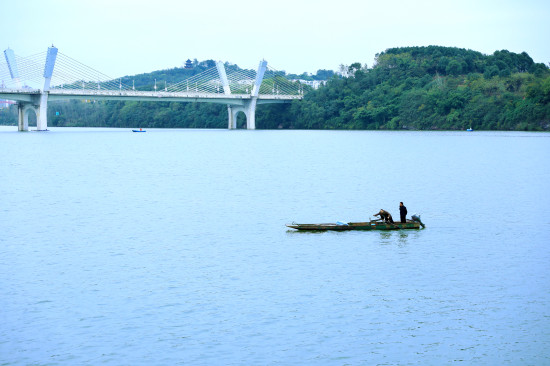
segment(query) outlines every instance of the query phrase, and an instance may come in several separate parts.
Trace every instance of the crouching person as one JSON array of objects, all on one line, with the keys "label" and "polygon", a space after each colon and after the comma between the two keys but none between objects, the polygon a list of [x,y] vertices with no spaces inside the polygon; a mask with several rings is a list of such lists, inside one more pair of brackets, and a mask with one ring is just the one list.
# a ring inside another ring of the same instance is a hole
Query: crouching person
[{"label": "crouching person", "polygon": [[379,217],[385,221],[383,222],[390,223],[394,223],[394,222],[390,213],[382,209],[376,214],[373,215],[376,216],[381,216]]}]

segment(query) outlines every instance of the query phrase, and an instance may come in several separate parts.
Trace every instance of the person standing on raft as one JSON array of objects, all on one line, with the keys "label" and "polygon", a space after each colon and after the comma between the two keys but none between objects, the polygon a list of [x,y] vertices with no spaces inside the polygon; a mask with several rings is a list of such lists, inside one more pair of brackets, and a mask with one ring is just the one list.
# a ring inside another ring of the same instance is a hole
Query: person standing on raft
[{"label": "person standing on raft", "polygon": [[403,202],[400,202],[399,208],[400,214],[401,223],[406,223],[407,208],[404,206]]}]

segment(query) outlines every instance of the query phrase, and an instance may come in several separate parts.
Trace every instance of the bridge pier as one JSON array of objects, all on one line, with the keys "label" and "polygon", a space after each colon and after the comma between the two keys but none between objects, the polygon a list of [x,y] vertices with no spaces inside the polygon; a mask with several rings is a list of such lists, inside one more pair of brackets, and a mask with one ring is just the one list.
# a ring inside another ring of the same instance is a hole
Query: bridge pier
[{"label": "bridge pier", "polygon": [[249,100],[244,101],[244,106],[228,105],[228,114],[229,116],[228,129],[237,129],[237,116],[239,112],[244,112],[246,119],[246,123],[247,129],[252,130],[256,129],[255,122],[255,112],[257,101],[257,97],[254,97]]},{"label": "bridge pier", "polygon": [[39,111],[37,115],[37,131],[47,131],[47,109],[48,97],[48,93],[44,92],[42,92],[40,98]]},{"label": "bridge pier", "polygon": [[20,103],[19,101],[18,106],[18,130],[21,131],[28,131],[28,116],[29,110],[34,110],[35,114],[39,113],[32,105]]},{"label": "bridge pier", "polygon": [[36,114],[36,121],[37,131],[47,131],[47,105],[48,93],[41,93],[39,99],[33,98],[34,102],[26,102],[18,101],[18,131],[29,131],[29,112],[32,111]]},{"label": "bridge pier", "polygon": [[37,115],[37,131],[47,131],[47,113],[48,95],[50,88],[50,84],[57,56],[58,49],[53,46],[48,48],[45,66],[43,75],[44,79],[44,85],[43,90],[40,95],[39,109],[39,113]]},{"label": "bridge pier", "polygon": [[40,121],[41,121],[41,116],[46,115],[46,111],[42,111],[41,106],[34,103],[18,102],[18,131],[29,131],[29,112],[33,111],[36,115],[37,127],[38,131],[42,125]]}]

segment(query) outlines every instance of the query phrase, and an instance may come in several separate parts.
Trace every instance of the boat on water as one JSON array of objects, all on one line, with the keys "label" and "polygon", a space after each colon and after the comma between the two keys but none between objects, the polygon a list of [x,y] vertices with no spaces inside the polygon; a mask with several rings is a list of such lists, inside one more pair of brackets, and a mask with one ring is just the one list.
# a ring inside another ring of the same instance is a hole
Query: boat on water
[{"label": "boat on water", "polygon": [[146,132],[146,130],[142,130],[142,128],[141,128],[138,130],[132,129],[132,132]]},{"label": "boat on water", "polygon": [[398,222],[393,223],[376,220],[371,220],[367,222],[353,222],[345,223],[341,222],[331,223],[307,224],[297,224],[299,223],[286,224],[287,227],[303,231],[325,231],[329,230],[334,231],[367,230],[389,230],[412,229],[419,229],[424,226],[420,221],[408,220],[404,223]]},{"label": "boat on water", "polygon": [[467,130],[466,128],[466,131],[471,132],[474,130],[472,128],[468,128]]}]

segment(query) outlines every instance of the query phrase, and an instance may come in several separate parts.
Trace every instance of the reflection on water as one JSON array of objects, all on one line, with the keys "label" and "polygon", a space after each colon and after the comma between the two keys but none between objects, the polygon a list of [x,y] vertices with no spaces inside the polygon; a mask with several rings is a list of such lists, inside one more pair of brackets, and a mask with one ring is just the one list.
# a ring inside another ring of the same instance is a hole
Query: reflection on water
[{"label": "reflection on water", "polygon": [[300,234],[313,234],[317,235],[321,234],[330,235],[353,235],[353,233],[360,233],[364,235],[373,235],[378,234],[382,244],[394,244],[394,237],[398,238],[398,242],[402,244],[406,244],[407,240],[412,233],[417,232],[425,229],[403,230],[352,230],[348,231],[342,230],[343,231],[331,230],[305,230],[287,229],[285,233],[289,235]]},{"label": "reflection on water", "polygon": [[407,244],[407,239],[409,235],[410,234],[406,231],[399,231],[399,243],[403,245]]},{"label": "reflection on water", "polygon": [[385,245],[396,244],[403,245],[407,244],[408,239],[410,235],[415,235],[410,233],[418,230],[416,229],[414,230],[403,230],[381,231],[380,234],[380,243]]}]

